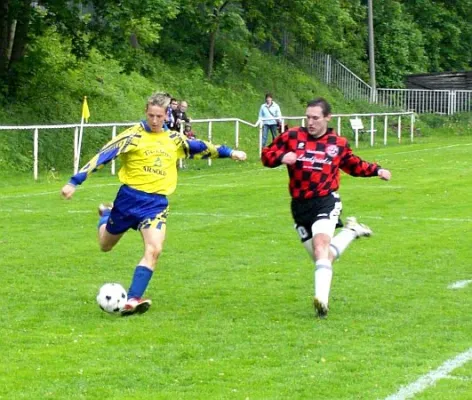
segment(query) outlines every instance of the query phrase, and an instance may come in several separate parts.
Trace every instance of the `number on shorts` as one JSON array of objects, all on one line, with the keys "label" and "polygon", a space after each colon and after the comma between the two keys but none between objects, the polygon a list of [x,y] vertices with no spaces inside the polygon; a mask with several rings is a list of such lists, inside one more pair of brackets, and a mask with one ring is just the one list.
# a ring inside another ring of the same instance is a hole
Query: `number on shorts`
[{"label": "number on shorts", "polygon": [[304,226],[297,226],[296,229],[299,235],[302,240],[307,239],[309,236],[309,234],[307,230],[306,230]]}]

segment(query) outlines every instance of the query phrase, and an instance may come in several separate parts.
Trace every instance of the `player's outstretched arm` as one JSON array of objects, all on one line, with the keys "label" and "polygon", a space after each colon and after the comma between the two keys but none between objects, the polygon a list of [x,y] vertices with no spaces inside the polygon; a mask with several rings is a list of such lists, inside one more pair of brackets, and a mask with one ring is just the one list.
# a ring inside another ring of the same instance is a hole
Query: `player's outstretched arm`
[{"label": "player's outstretched arm", "polygon": [[65,184],[61,190],[61,196],[67,200],[71,199],[76,189],[76,188],[73,184],[67,183],[66,186]]},{"label": "player's outstretched arm", "polygon": [[[196,159],[219,158],[230,158],[234,160],[241,161],[246,160],[247,156],[245,152],[240,150],[235,150],[225,145],[218,145],[202,140],[197,139],[189,140],[186,138],[181,138],[182,147],[180,147],[182,152],[183,157]],[[177,132],[174,136],[178,136]]]},{"label": "player's outstretched arm", "polygon": [[247,156],[245,152],[240,150],[233,150],[231,153],[231,159],[238,161],[245,161],[247,158]]},{"label": "player's outstretched arm", "polygon": [[391,178],[391,172],[389,170],[381,168],[381,169],[378,170],[378,176],[383,180],[389,181]]}]

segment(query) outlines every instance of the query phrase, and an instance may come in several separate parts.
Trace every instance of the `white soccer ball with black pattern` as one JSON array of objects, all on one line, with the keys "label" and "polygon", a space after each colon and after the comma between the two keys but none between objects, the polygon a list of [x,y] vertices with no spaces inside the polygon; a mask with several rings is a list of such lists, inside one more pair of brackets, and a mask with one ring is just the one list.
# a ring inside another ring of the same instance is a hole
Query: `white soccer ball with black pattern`
[{"label": "white soccer ball with black pattern", "polygon": [[99,306],[103,311],[114,314],[121,312],[123,308],[127,301],[127,293],[123,286],[118,283],[105,283],[100,289],[96,299]]}]

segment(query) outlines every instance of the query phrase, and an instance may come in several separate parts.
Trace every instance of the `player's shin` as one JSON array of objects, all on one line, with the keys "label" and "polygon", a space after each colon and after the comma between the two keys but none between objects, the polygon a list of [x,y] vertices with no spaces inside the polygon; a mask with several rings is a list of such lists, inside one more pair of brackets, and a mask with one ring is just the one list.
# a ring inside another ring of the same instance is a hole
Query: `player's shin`
[{"label": "player's shin", "polygon": [[143,297],[145,291],[151,279],[153,274],[152,270],[145,266],[138,265],[135,270],[132,281],[130,287],[128,291],[128,298],[135,298],[139,299],[139,298]]},{"label": "player's shin", "polygon": [[330,252],[332,255],[334,260],[338,259],[356,237],[356,234],[351,230],[346,229],[342,229],[337,235],[332,238],[330,245]]},{"label": "player's shin", "polygon": [[331,263],[329,259],[321,259],[316,262],[315,266],[314,279],[314,295],[318,300],[326,305],[328,305],[330,291],[333,272]]}]

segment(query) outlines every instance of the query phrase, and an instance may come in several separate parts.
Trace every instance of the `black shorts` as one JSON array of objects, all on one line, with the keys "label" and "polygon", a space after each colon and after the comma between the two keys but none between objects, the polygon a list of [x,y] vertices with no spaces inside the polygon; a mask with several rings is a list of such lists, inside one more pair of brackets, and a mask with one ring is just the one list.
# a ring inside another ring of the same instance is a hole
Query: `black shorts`
[{"label": "black shorts", "polygon": [[302,241],[303,242],[312,238],[312,225],[319,220],[324,219],[335,220],[337,229],[343,226],[340,216],[342,209],[342,203],[338,193],[333,191],[331,194],[326,196],[300,200],[296,199],[292,199],[291,204],[291,210],[297,232],[298,232]]}]

